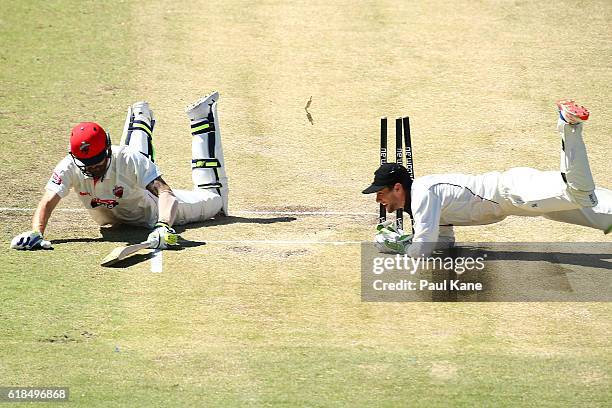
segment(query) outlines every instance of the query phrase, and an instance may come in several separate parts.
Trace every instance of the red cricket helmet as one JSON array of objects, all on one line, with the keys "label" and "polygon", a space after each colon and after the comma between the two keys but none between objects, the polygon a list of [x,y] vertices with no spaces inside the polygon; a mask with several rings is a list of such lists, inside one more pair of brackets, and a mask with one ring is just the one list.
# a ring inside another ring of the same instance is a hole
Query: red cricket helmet
[{"label": "red cricket helmet", "polygon": [[110,138],[104,130],[99,124],[92,122],[83,122],[78,124],[72,129],[70,139],[70,153],[77,165],[81,167],[94,165],[103,161],[110,153]]},{"label": "red cricket helmet", "polygon": [[69,153],[72,157],[75,163],[84,174],[89,176],[93,176],[90,172],[86,171],[84,167],[95,165],[101,162],[111,155],[111,144],[110,137],[99,124],[92,122],[83,122],[78,124],[72,129],[70,139]]}]

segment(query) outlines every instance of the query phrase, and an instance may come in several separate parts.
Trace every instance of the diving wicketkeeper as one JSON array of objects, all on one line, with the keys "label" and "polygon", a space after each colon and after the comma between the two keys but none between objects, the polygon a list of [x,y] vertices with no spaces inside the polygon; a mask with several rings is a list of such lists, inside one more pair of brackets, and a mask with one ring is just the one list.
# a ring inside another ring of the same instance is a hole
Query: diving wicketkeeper
[{"label": "diving wicketkeeper", "polygon": [[138,102],[129,107],[120,146],[111,145],[110,137],[99,124],[91,122],[80,123],[73,128],[70,137],[69,153],[55,168],[32,220],[32,229],[16,236],[11,243],[11,248],[28,250],[39,248],[49,248],[52,244],[43,238],[49,218],[60,200],[73,189],[98,225],[121,224],[144,226],[153,229],[148,238],[151,248],[163,249],[177,244],[178,235],[172,226],[202,221],[220,215],[228,215],[228,181],[225,168],[217,108],[219,93],[215,92],[190,105],[186,110],[191,124],[192,142],[192,169],[193,191],[174,190],[161,178],[162,174],[156,163],[153,145],[154,116],[147,102]]},{"label": "diving wicketkeeper", "polygon": [[406,169],[402,166],[394,163],[384,164],[375,173],[374,183],[363,191],[363,194],[376,193],[376,202],[383,204],[389,214],[399,208],[412,211],[414,226],[414,235],[409,235],[387,223],[378,225],[375,240],[377,246],[382,252],[405,253],[412,257],[428,256],[438,246],[448,246],[454,243],[453,226],[481,225],[498,222],[510,215],[527,216],[541,216],[549,219],[598,229],[607,234],[612,231],[612,190],[596,187],[593,180],[584,143],[582,138],[583,124],[589,117],[589,111],[570,100],[563,100],[556,103],[560,113],[557,128],[561,138],[561,170],[544,172],[530,168],[513,168],[505,172],[491,172],[480,175],[448,174],[431,175],[411,180]]}]

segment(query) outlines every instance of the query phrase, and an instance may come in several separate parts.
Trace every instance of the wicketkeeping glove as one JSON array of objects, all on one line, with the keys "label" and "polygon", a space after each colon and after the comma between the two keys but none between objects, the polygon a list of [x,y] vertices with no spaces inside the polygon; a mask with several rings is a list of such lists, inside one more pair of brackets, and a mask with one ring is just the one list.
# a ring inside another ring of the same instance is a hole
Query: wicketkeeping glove
[{"label": "wicketkeeping glove", "polygon": [[377,230],[377,234],[381,234],[387,236],[391,236],[402,235],[404,234],[403,230],[397,228],[396,223],[390,220],[387,220],[387,221],[377,224],[376,228]]},{"label": "wicketkeeping glove", "polygon": [[167,223],[162,222],[158,222],[155,226],[154,230],[149,235],[147,240],[150,242],[149,248],[156,249],[165,249],[169,246],[178,246],[178,238],[179,236],[174,229],[170,227]]},{"label": "wicketkeeping glove", "polygon": [[44,240],[42,234],[37,231],[28,231],[18,235],[12,239],[10,246],[13,249],[24,250],[41,249],[39,248],[50,249],[51,247],[51,242]]},{"label": "wicketkeeping glove", "polygon": [[412,242],[412,235],[405,234],[403,230],[396,228],[395,224],[391,221],[389,221],[377,225],[377,233],[374,240],[375,245],[381,252],[386,253],[405,254],[408,247]]}]

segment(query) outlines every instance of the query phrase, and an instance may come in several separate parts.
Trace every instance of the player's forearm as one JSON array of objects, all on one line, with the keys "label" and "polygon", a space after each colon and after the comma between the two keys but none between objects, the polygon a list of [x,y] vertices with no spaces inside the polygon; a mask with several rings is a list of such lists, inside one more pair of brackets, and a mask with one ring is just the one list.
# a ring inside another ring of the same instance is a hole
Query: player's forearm
[{"label": "player's forearm", "polygon": [[411,245],[407,250],[407,255],[414,258],[430,256],[436,247],[436,243],[439,239],[439,227],[436,223],[432,224],[428,224],[416,221],[415,224],[415,232],[413,236]]},{"label": "player's forearm", "polygon": [[158,199],[158,220],[172,226],[175,220],[177,212],[178,206],[178,202],[172,191],[160,191]]},{"label": "player's forearm", "polygon": [[39,203],[32,220],[32,230],[40,232],[42,234],[44,234],[50,217],[53,211],[59,202],[61,198],[55,193],[47,192],[43,197]]},{"label": "player's forearm", "polygon": [[158,221],[172,226],[175,220],[178,208],[178,202],[171,189],[161,177],[158,177],[146,186],[147,190],[158,197]]}]

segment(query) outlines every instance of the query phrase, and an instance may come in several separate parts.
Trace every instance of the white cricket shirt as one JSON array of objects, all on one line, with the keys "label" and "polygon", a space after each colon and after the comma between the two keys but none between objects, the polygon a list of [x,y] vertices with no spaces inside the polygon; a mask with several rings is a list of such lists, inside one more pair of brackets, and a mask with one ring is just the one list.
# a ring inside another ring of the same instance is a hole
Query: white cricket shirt
[{"label": "white cricket shirt", "polygon": [[510,169],[502,173],[493,172],[477,175],[455,174],[442,174],[425,176],[416,179],[412,186],[411,208],[413,213],[415,232],[412,244],[407,251],[410,256],[427,255],[433,250],[433,246],[424,244],[438,241],[440,226],[454,225],[458,226],[491,224],[502,220],[509,215],[536,216],[553,212],[570,210],[580,208],[567,194],[567,187],[559,172],[549,171],[545,172],[530,168],[521,167]]},{"label": "white cricket shirt", "polygon": [[133,150],[127,146],[112,146],[112,157],[109,168],[102,180],[94,181],[93,177],[85,176],[73,161],[72,157],[68,155],[56,166],[51,177],[46,186],[47,190],[54,192],[63,198],[73,189],[82,203],[89,211],[93,219],[101,225],[115,222],[152,227],[157,221],[158,215],[157,198],[146,189],[147,185],[161,175],[158,166],[138,151]]},{"label": "white cricket shirt", "polygon": [[414,230],[413,243],[408,249],[408,256],[417,257],[423,254],[428,255],[432,252],[435,245],[427,245],[427,243],[435,243],[438,239],[440,225],[477,225],[488,224],[500,221],[506,216],[501,205],[502,198],[499,194],[498,189],[501,173],[497,172],[492,172],[479,175],[451,174],[430,175],[418,178],[413,182],[411,190],[411,206],[414,223]]}]

